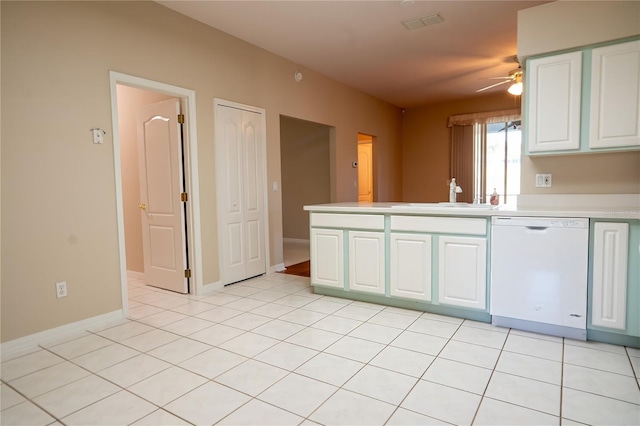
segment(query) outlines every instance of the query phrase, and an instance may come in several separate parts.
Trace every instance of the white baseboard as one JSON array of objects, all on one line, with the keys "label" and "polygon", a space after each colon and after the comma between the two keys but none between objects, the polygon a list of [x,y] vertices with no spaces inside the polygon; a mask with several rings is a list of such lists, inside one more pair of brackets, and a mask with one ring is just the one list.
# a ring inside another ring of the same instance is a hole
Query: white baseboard
[{"label": "white baseboard", "polygon": [[308,245],[310,244],[310,240],[308,239],[303,239],[287,238],[283,238],[283,243],[287,243],[302,244]]},{"label": "white baseboard", "polygon": [[198,295],[206,295],[211,294],[217,291],[222,290],[224,286],[222,285],[221,281],[217,281],[217,282],[210,283],[203,286],[202,287],[202,293]]},{"label": "white baseboard", "polygon": [[131,278],[143,280],[145,279],[145,275],[144,272],[142,272],[127,270],[127,276]]},{"label": "white baseboard", "polygon": [[57,340],[94,328],[114,323],[124,318],[124,314],[122,310],[119,310],[61,326],[33,334],[0,344],[0,352],[4,358],[16,353],[20,352]]},{"label": "white baseboard", "polygon": [[273,273],[280,272],[286,270],[286,268],[284,265],[284,263],[280,263],[270,267],[269,273]]}]

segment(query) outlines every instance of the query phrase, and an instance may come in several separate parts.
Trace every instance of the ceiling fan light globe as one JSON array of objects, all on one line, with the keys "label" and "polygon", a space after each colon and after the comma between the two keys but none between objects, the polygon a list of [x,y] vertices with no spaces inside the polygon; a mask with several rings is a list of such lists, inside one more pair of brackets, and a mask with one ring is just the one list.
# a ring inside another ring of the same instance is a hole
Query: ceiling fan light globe
[{"label": "ceiling fan light globe", "polygon": [[522,82],[517,82],[513,84],[508,88],[508,92],[513,95],[518,96],[522,94],[523,90],[523,86]]}]

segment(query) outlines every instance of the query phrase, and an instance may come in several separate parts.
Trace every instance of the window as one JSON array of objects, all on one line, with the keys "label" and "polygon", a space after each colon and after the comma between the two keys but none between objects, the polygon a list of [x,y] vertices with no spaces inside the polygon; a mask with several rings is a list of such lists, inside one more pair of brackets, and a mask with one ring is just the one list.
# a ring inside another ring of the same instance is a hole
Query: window
[{"label": "window", "polygon": [[458,201],[488,203],[494,188],[499,195],[501,204],[515,204],[520,191],[521,147],[520,109],[508,110],[451,116],[447,125],[452,128],[451,139],[451,175],[464,189]]},{"label": "window", "polygon": [[[475,125],[481,127],[480,133],[484,133],[485,137],[475,141],[476,144],[484,142],[485,159],[484,166],[485,185],[483,186],[482,201],[487,202],[494,190],[500,195],[500,204],[515,204],[520,190],[521,148],[521,138],[520,121],[511,121],[509,122]],[[477,169],[476,174],[484,172]]]}]

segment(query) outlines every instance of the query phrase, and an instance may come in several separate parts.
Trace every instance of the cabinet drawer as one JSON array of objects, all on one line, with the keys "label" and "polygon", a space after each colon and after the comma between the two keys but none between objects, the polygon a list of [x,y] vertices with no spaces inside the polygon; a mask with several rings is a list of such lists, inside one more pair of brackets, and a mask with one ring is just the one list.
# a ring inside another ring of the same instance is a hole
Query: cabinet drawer
[{"label": "cabinet drawer", "polygon": [[317,213],[311,213],[310,222],[311,227],[325,227],[355,229],[378,230],[384,230],[384,215],[378,215],[346,214]]},{"label": "cabinet drawer", "polygon": [[391,216],[391,231],[397,231],[414,232],[437,233],[477,235],[485,236],[487,233],[487,218],[466,218],[444,217],[399,216]]}]

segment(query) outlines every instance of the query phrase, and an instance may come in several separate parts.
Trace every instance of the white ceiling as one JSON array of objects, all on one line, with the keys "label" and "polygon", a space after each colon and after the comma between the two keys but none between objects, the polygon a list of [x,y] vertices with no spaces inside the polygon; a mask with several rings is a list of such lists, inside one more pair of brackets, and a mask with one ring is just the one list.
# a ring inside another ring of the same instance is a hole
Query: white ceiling
[{"label": "white ceiling", "polygon": [[[513,60],[517,46],[517,11],[548,2],[544,1],[390,1],[368,0],[351,1],[311,0],[285,1],[222,1],[158,0],[160,4],[336,80],[400,107],[413,107],[441,101],[468,97],[505,90],[509,85],[505,84],[477,95],[476,90],[497,82],[485,78],[505,76],[518,65]],[[445,19],[442,23],[410,31],[403,26],[402,22],[438,13]]]}]

